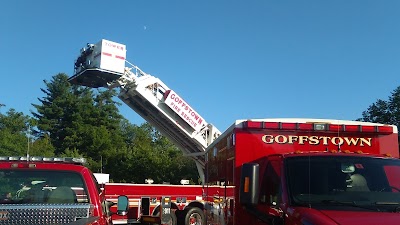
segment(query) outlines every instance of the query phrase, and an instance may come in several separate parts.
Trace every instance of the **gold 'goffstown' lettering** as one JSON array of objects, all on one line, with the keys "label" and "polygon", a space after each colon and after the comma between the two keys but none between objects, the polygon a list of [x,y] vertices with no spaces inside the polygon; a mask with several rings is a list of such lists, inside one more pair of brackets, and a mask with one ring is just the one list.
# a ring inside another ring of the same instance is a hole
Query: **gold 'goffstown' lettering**
[{"label": "gold 'goffstown' lettering", "polygon": [[309,136],[279,135],[273,136],[275,135],[262,135],[262,141],[267,144],[271,144],[275,143],[280,144],[292,144],[297,143],[301,145],[307,144],[314,145],[320,145],[318,144],[326,145],[331,144],[336,145],[340,145],[346,144],[349,146],[353,145],[354,146],[371,146],[372,138],[362,138],[356,137],[358,138],[350,137],[338,137],[316,136]]}]

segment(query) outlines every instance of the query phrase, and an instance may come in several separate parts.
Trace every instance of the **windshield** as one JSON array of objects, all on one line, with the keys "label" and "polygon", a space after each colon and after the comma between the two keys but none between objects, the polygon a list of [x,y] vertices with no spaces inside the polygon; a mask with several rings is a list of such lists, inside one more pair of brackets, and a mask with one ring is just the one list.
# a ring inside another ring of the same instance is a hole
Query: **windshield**
[{"label": "windshield", "polygon": [[28,170],[16,170],[2,169],[0,172],[0,203],[14,204],[43,203],[49,204],[70,203],[89,203],[89,200],[83,180],[80,174],[74,172],[68,171]]},{"label": "windshield", "polygon": [[383,159],[379,158],[340,156],[324,157],[306,156],[304,157],[294,157],[286,159],[286,174],[291,200],[294,205],[325,206],[329,205],[352,206],[364,206],[368,205],[399,208],[400,204],[400,161],[393,159]]}]

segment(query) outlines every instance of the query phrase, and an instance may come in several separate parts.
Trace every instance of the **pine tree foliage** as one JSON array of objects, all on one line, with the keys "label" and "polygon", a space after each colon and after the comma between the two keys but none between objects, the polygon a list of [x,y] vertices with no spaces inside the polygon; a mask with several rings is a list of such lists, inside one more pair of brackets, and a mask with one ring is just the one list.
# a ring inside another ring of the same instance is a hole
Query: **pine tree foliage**
[{"label": "pine tree foliage", "polygon": [[[93,89],[71,85],[66,74],[60,73],[52,77],[50,81],[43,80],[45,87],[41,89],[44,96],[39,99],[39,104],[33,104],[32,119],[11,109],[6,115],[0,114],[0,155],[25,155],[28,151],[30,155],[45,156],[56,156],[83,157],[87,158],[89,168],[93,171],[109,173],[112,180],[119,182],[128,182],[143,183],[145,179],[151,178],[157,183],[167,182],[177,184],[182,178],[198,182],[197,170],[193,160],[183,156],[181,151],[149,124],[145,123],[139,126],[130,124],[119,112],[117,102],[113,100],[116,96],[116,92],[112,90]],[[32,135],[27,130],[32,127]]]},{"label": "pine tree foliage", "polygon": [[37,129],[34,133],[38,139],[47,135],[49,136],[53,146],[55,147],[56,154],[62,153],[66,145],[70,144],[64,142],[67,137],[71,135],[66,128],[70,126],[71,120],[75,115],[78,98],[71,93],[71,88],[67,80],[67,75],[63,74],[59,74],[51,78],[51,82],[44,80],[47,89],[42,88],[41,90],[46,96],[38,99],[42,105],[32,104],[37,112],[32,112],[33,117],[37,120]]},{"label": "pine tree foliage", "polygon": [[362,118],[357,119],[360,121],[371,122],[386,124],[391,124],[396,125],[400,128],[400,86],[395,89],[391,94],[387,100],[378,99],[377,101],[369,106],[367,110],[362,112]]},{"label": "pine tree foliage", "polygon": [[[181,151],[176,148],[172,143],[163,136],[153,127],[149,123],[144,123],[139,126],[123,123],[124,133],[127,138],[127,148],[108,159],[106,171],[112,171],[114,181],[121,182],[143,183],[147,179],[153,179],[155,183],[161,183],[165,182],[173,184],[179,184],[181,179],[187,179],[191,180],[195,183],[199,182],[198,172],[193,160],[183,156]],[[115,164],[124,165],[116,170]]]},{"label": "pine tree foliage", "polygon": [[51,157],[55,156],[54,151],[55,150],[53,145],[51,143],[50,137],[46,135],[42,137],[34,140],[31,140],[30,143],[29,155],[34,156]]},{"label": "pine tree foliage", "polygon": [[27,135],[29,128],[29,117],[20,112],[16,112],[15,109],[10,109],[4,114],[0,114],[0,155],[13,156],[23,156],[27,155],[29,142]]},{"label": "pine tree foliage", "polygon": [[[122,118],[118,111],[117,104],[111,99],[116,95],[114,91],[107,90],[94,92],[92,89],[69,85],[67,74],[58,74],[53,76],[51,82],[43,81],[48,89],[41,89],[45,96],[39,99],[42,105],[33,105],[37,111],[32,113],[37,120],[37,129],[36,133],[37,137],[42,137],[48,135],[55,149],[56,156],[69,152],[79,152],[80,155],[94,159],[94,162],[100,160],[102,155],[113,154],[116,148],[124,147],[123,139],[119,127],[119,122]],[[95,162],[93,166],[98,166]]]}]

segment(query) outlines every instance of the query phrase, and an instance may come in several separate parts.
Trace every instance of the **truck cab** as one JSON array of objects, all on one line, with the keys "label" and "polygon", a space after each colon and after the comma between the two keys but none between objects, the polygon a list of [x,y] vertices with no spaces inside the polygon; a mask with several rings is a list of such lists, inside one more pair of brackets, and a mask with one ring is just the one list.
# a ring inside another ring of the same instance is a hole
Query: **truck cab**
[{"label": "truck cab", "polygon": [[400,218],[400,167],[397,127],[389,125],[366,123],[354,121],[322,120],[318,119],[267,119],[257,120],[237,121],[208,151],[207,172],[208,187],[219,186],[221,202],[209,201],[206,208],[208,223],[217,224],[380,224],[400,224]]},{"label": "truck cab", "polygon": [[[395,224],[399,223],[400,195],[400,183],[398,178],[400,174],[400,160],[387,157],[373,157],[361,155],[354,155],[347,153],[324,153],[322,154],[287,155],[268,157],[261,167],[259,166],[259,178],[253,176],[253,181],[259,180],[259,188],[255,188],[253,192],[242,192],[244,198],[242,202],[248,212],[261,217],[268,224],[360,224],[380,224],[383,215],[386,219],[388,224]],[[248,201],[245,196],[250,193],[258,197],[256,201]],[[245,164],[253,171],[257,171],[256,165],[263,164]]]},{"label": "truck cab", "polygon": [[[84,166],[85,159],[81,158],[57,158],[35,157],[0,157],[0,222],[7,224],[88,224],[105,225],[112,224],[110,207],[114,204],[106,200],[103,192],[99,187],[93,174],[88,168]],[[124,209],[126,210],[128,202],[125,196],[121,196],[119,200],[120,205],[119,212],[124,214]]]}]

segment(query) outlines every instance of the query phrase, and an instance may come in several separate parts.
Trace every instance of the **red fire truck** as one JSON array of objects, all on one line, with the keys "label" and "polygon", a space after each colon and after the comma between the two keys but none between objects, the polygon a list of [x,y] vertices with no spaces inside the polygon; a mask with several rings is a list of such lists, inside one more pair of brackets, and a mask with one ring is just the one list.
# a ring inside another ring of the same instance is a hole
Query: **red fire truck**
[{"label": "red fire truck", "polygon": [[[130,207],[126,216],[113,215],[113,223],[116,224],[136,223],[140,220],[144,222],[160,223],[160,212],[162,209],[162,202],[169,201],[171,205],[167,207],[172,210],[171,216],[171,220],[166,222],[168,224],[173,224],[177,223],[182,224],[204,224],[205,221],[204,206],[205,201],[204,197],[205,195],[203,186],[197,185],[180,185],[158,184],[134,184],[112,183],[106,183],[104,187],[106,199],[113,202],[117,201],[117,197],[120,195],[128,196],[130,203]],[[218,187],[208,189],[210,195],[219,196],[218,193],[222,190]]]},{"label": "red fire truck", "polygon": [[207,217],[207,224],[362,224],[400,224],[400,167],[397,126],[351,121],[312,119],[264,119],[237,121],[214,142],[209,147],[206,168],[206,193],[208,188],[234,186],[233,196],[226,192],[221,203],[213,203],[213,196],[208,196],[205,210]]},{"label": "red fire truck", "polygon": [[[90,170],[84,166],[85,159],[81,158],[68,158],[38,157],[30,156],[24,157],[0,156],[0,224],[47,224],[51,225],[58,224],[81,225],[87,224],[98,225],[112,225],[111,215],[113,214],[109,208],[114,204],[106,199],[104,193],[100,190],[95,178]],[[115,212],[121,215],[125,215],[128,211],[128,199],[124,196],[116,196],[114,202],[119,204]]]},{"label": "red fire truck", "polygon": [[[397,178],[400,174],[398,155],[398,135],[397,126],[351,121],[312,119],[270,119],[237,121],[223,133],[203,119],[189,104],[157,78],[145,73],[136,66],[126,61],[126,46],[105,39],[96,44],[87,44],[76,61],[74,75],[68,80],[74,84],[92,87],[119,88],[119,98],[179,147],[185,155],[195,160],[202,182],[202,186],[189,187],[179,186],[112,184],[105,184],[105,192],[110,200],[121,194],[127,195],[131,200],[129,214],[123,218],[125,222],[135,222],[171,224],[321,224],[379,224],[379,220],[385,219],[385,224],[398,224],[400,220],[400,192],[400,183]],[[115,218],[114,222],[119,222],[121,218]],[[125,62],[131,66],[125,68]]]}]

